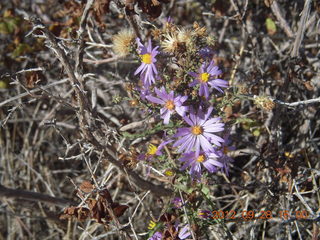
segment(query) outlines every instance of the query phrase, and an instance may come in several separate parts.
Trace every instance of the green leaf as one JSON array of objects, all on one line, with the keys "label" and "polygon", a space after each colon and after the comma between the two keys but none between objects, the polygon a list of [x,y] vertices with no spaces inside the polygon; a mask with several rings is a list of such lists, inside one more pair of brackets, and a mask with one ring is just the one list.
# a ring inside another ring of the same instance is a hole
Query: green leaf
[{"label": "green leaf", "polygon": [[181,190],[182,191],[188,193],[190,193],[194,190],[192,188],[188,188],[185,184],[176,184],[175,186],[176,188]]},{"label": "green leaf", "polygon": [[202,186],[202,189],[201,190],[204,195],[208,198],[210,197],[210,189],[206,186]]},{"label": "green leaf", "polygon": [[6,22],[2,21],[0,23],[0,34],[9,34],[9,32]]},{"label": "green leaf", "polygon": [[252,133],[255,137],[261,136],[259,135],[261,134],[259,129],[255,129]]},{"label": "green leaf", "polygon": [[277,29],[275,22],[270,18],[267,18],[265,22],[268,33],[268,34],[272,35],[276,33]]},{"label": "green leaf", "polygon": [[0,34],[12,34],[17,29],[21,22],[19,18],[15,17],[6,17],[8,18],[3,18],[0,22]]},{"label": "green leaf", "polygon": [[27,44],[23,43],[22,43],[18,44],[18,45],[12,53],[12,56],[15,57],[16,57],[26,54],[26,53],[31,51],[31,47]]},{"label": "green leaf", "polygon": [[1,80],[0,81],[0,89],[4,89],[8,88],[8,85],[5,81]]},{"label": "green leaf", "polygon": [[20,23],[19,19],[15,18],[8,18],[6,21],[8,29],[10,34],[14,32],[17,27],[18,29],[19,21]]}]

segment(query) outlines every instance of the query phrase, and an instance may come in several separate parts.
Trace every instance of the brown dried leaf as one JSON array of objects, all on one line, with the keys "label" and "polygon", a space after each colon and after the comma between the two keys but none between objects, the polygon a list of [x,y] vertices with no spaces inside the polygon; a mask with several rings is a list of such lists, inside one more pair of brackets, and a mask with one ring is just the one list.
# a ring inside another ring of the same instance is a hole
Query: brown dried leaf
[{"label": "brown dried leaf", "polygon": [[86,208],[82,207],[76,207],[72,206],[65,209],[64,212],[60,217],[60,219],[68,219],[72,217],[74,217],[78,219],[80,221],[86,220],[88,217],[90,213],[90,210]]},{"label": "brown dried leaf", "polygon": [[90,210],[86,208],[82,207],[78,208],[77,209],[77,218],[79,221],[83,221],[87,219],[88,218],[90,214]]},{"label": "brown dried leaf", "polygon": [[168,229],[164,232],[164,236],[163,239],[168,240],[172,240],[177,239],[177,237],[178,233],[177,228],[172,225],[170,225],[166,228]]},{"label": "brown dried leaf", "polygon": [[85,193],[89,193],[92,192],[93,188],[94,190],[94,185],[92,185],[90,181],[86,181],[86,180],[82,182],[79,188],[81,188],[79,189]]},{"label": "brown dried leaf", "polygon": [[174,215],[169,213],[165,213],[160,217],[160,221],[167,223],[173,222],[178,218]]},{"label": "brown dried leaf", "polygon": [[103,223],[102,220],[104,218],[108,215],[108,212],[103,202],[100,201],[102,200],[96,202],[98,203],[94,206],[94,208],[91,213],[93,219],[94,219],[99,223]]},{"label": "brown dried leaf", "polygon": [[313,91],[314,89],[314,87],[310,81],[306,81],[305,83],[304,81],[304,85],[308,91]]},{"label": "brown dried leaf", "polygon": [[113,201],[111,196],[108,190],[106,189],[102,189],[104,190],[101,190],[98,192],[99,196],[109,203],[110,205],[113,204]]},{"label": "brown dried leaf", "polygon": [[75,216],[76,211],[76,207],[72,207],[74,206],[66,208],[65,207],[63,214],[60,215],[59,219],[64,220],[64,219],[68,219],[74,216]]},{"label": "brown dried leaf", "polygon": [[119,217],[123,215],[125,211],[129,208],[127,205],[119,205],[114,208],[113,209],[114,215],[117,217]]},{"label": "brown dried leaf", "polygon": [[96,208],[97,202],[98,201],[92,198],[89,198],[86,202],[88,206],[91,211]]}]

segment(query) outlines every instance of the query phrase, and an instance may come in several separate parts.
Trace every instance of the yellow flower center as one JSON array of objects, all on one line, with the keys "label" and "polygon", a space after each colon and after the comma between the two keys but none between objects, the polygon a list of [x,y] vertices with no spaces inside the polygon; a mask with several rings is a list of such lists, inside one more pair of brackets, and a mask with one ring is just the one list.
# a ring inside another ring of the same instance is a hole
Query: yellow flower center
[{"label": "yellow flower center", "polygon": [[141,61],[146,64],[151,64],[152,62],[152,57],[150,53],[147,53],[139,56],[141,56]]},{"label": "yellow flower center", "polygon": [[156,226],[157,225],[156,222],[155,222],[151,220],[150,220],[148,228],[150,230],[154,229]]},{"label": "yellow flower center", "polygon": [[203,130],[201,126],[193,126],[191,129],[192,134],[197,135],[199,135],[203,133]]},{"label": "yellow flower center", "polygon": [[164,174],[167,176],[173,176],[174,174],[175,173],[171,170],[166,170]]},{"label": "yellow flower center", "polygon": [[285,152],[284,155],[289,158],[293,158],[295,156],[293,154],[289,152]]},{"label": "yellow flower center", "polygon": [[206,73],[201,73],[200,76],[200,81],[205,83],[209,80],[210,74],[205,72]]},{"label": "yellow flower center", "polygon": [[165,107],[169,110],[173,110],[175,106],[173,101],[172,100],[168,100],[165,104]]},{"label": "yellow flower center", "polygon": [[151,144],[149,144],[147,154],[150,155],[155,155],[157,151],[157,147],[155,145]]},{"label": "yellow flower center", "polygon": [[200,154],[196,161],[201,163],[205,161],[205,157],[202,153],[201,156]]}]

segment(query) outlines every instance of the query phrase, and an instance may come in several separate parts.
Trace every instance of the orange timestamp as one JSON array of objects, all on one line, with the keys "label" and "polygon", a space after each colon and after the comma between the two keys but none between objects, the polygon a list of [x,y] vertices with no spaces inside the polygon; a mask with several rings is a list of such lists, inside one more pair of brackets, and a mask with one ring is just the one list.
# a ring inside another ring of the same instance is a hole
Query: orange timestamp
[{"label": "orange timestamp", "polygon": [[269,210],[253,211],[255,210],[245,210],[238,212],[234,210],[227,211],[219,210],[217,211],[212,211],[210,215],[211,220],[212,219],[239,220],[239,219],[246,220],[268,220],[274,218],[280,218],[286,220],[291,219],[289,218],[303,219],[307,219],[309,215],[309,213],[305,210],[289,212],[289,210],[283,210],[276,212]]}]

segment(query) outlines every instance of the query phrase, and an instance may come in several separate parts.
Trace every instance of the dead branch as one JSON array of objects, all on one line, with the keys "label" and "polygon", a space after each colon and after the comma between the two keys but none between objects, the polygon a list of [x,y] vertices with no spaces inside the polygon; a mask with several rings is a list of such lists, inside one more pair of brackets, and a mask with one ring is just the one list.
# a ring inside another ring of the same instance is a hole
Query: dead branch
[{"label": "dead branch", "polygon": [[13,189],[5,187],[2,185],[0,185],[0,197],[17,199],[21,199],[28,200],[36,202],[42,202],[58,206],[65,207],[72,205],[77,205],[74,201],[61,198],[54,197],[41,193],[29,191],[27,191],[19,189]]}]

